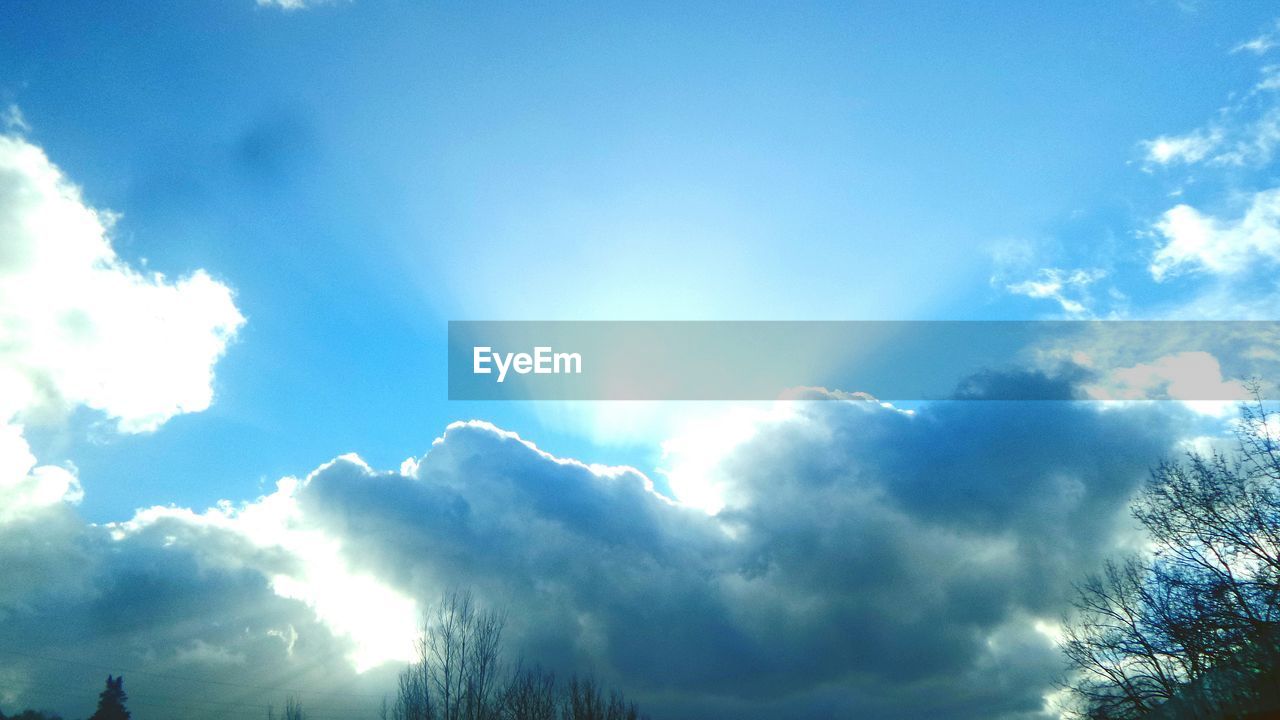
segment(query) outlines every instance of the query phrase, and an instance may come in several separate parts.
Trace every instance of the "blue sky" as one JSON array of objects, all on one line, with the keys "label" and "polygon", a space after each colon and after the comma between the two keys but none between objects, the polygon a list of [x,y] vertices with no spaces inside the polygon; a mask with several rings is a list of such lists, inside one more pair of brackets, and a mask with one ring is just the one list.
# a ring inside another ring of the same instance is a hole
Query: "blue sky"
[{"label": "blue sky", "polygon": [[[476,419],[517,434],[558,457],[636,468],[670,494],[662,452],[692,454],[673,428],[733,447],[764,432],[716,419],[720,408],[676,406],[579,407],[447,401],[445,323],[455,319],[789,319],[1274,318],[1279,247],[1271,144],[1277,137],[1276,7],[1271,3],[1143,0],[1070,4],[764,3],[489,5],[353,0],[288,9],[247,0],[171,3],[18,3],[0,9],[0,108],[9,107],[6,133],[44,152],[91,208],[116,214],[108,238],[122,265],[176,280],[201,269],[231,292],[239,314],[223,354],[210,355],[212,403],[197,412],[170,411],[145,432],[118,431],[127,414],[67,395],[57,422],[36,421],[27,407],[20,438],[41,465],[73,467],[83,494],[73,512],[95,528],[156,504],[203,510],[223,499],[248,503],[345,452],[386,471],[427,452],[451,422]],[[1154,451],[1188,439],[1143,437],[1137,446]],[[721,461],[693,459],[683,478]]]},{"label": "blue sky", "polygon": [[[315,457],[352,449],[382,466],[396,462],[454,418],[479,416],[531,435],[539,424],[526,407],[449,405],[444,399],[442,340],[447,319],[811,319],[1028,318],[1054,309],[991,289],[992,246],[1029,238],[1057,263],[1137,265],[1145,248],[1131,233],[1164,208],[1164,184],[1139,171],[1140,140],[1197,126],[1258,74],[1256,57],[1230,49],[1269,27],[1267,4],[1094,3],[1063,8],[995,6],[946,10],[929,3],[806,6],[474,7],[418,3],[333,3],[301,11],[218,3],[27,5],[4,27],[0,93],[20,108],[36,139],[96,205],[122,214],[114,242],[121,257],[176,276],[203,267],[230,285],[248,322],[217,372],[217,403],[206,413],[177,419],[158,434],[85,443],[80,431],[50,441],[49,450],[75,460],[93,491],[84,511],[102,520],[158,498],[196,504],[253,492],[259,480],[302,471]],[[539,435],[544,446],[603,461],[652,464],[644,447],[592,449],[560,428]]]}]

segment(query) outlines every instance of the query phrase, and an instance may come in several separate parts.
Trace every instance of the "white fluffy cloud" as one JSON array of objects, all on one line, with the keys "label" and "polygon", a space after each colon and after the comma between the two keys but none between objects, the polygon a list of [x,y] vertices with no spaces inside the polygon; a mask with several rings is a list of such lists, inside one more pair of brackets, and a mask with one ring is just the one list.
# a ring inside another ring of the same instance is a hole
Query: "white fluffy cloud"
[{"label": "white fluffy cloud", "polygon": [[243,321],[229,289],[201,270],[175,280],[132,268],[114,253],[109,234],[115,216],[86,205],[79,190],[41,150],[20,135],[0,135],[0,494],[9,508],[75,497],[79,490],[71,467],[38,466],[22,433],[26,424],[56,422],[68,411],[80,405],[103,413],[123,432],[151,431],[176,414],[204,410],[212,400],[212,368]]},{"label": "white fluffy cloud", "polygon": [[1260,263],[1273,263],[1280,259],[1280,188],[1273,188],[1253,194],[1250,204],[1241,217],[1234,219],[1224,219],[1205,214],[1189,205],[1179,204],[1164,213],[1153,227],[1164,241],[1157,249],[1150,265],[1150,272],[1157,281],[1185,271],[1202,271],[1217,275],[1231,275],[1241,273]]},{"label": "white fluffy cloud", "polygon": [[[1196,200],[1183,200],[1165,211],[1137,236],[1157,239],[1147,269],[1157,283],[1175,276],[1198,275],[1199,286],[1194,296],[1176,301],[1162,313],[1174,317],[1212,319],[1271,319],[1280,296],[1270,278],[1280,257],[1280,188],[1275,187],[1273,167],[1280,140],[1280,64],[1262,65],[1259,78],[1250,88],[1235,94],[1204,126],[1179,135],[1166,135],[1144,142],[1146,171],[1186,167],[1197,174],[1178,178],[1173,196],[1195,195]],[[1235,49],[1261,55],[1274,48],[1278,26]],[[1209,203],[1221,209],[1206,209]]]}]

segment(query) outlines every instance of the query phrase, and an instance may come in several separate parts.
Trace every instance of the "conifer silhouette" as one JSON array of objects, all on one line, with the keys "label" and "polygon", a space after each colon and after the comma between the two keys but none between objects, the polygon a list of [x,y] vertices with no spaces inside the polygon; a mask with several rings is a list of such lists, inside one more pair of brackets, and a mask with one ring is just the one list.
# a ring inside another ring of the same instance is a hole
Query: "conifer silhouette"
[{"label": "conifer silhouette", "polygon": [[114,677],[109,675],[106,682],[106,689],[101,693],[97,709],[89,720],[129,720],[131,716],[123,704],[128,700],[122,686],[124,676]]}]

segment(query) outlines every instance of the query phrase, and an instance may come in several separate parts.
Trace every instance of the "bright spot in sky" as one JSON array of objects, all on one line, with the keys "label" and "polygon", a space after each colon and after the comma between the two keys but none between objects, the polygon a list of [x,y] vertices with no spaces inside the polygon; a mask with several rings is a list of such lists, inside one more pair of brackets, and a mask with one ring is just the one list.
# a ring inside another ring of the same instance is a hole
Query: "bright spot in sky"
[{"label": "bright spot in sky", "polygon": [[794,416],[794,402],[779,401],[774,403],[745,403],[727,404],[716,414],[689,418],[674,435],[661,443],[662,461],[656,472],[665,477],[672,492],[680,503],[703,510],[710,515],[718,514],[726,504],[727,483],[722,463],[734,450],[752,439],[764,425]]},{"label": "bright spot in sky", "polygon": [[272,588],[278,595],[305,602],[334,633],[349,638],[354,645],[350,658],[357,672],[364,672],[386,662],[407,662],[413,658],[414,641],[418,633],[418,609],[414,601],[370,576],[353,573],[340,558],[335,542],[316,542],[303,556],[305,570],[301,577],[278,575],[272,580]]}]

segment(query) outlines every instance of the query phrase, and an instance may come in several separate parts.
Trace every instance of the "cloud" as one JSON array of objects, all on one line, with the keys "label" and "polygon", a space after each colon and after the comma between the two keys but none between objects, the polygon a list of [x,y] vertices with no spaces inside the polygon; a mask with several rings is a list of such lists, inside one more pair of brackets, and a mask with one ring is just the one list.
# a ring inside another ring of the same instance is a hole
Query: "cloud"
[{"label": "cloud", "polygon": [[[1263,33],[1247,41],[1242,42],[1232,48],[1231,53],[1234,54],[1242,52],[1247,52],[1256,55],[1261,55],[1265,54],[1278,45],[1276,32],[1274,29]],[[1276,27],[1280,27],[1279,22]]]},{"label": "cloud", "polygon": [[[259,572],[275,595],[301,602],[328,630],[348,643],[345,656],[358,673],[386,660],[407,661],[412,657],[412,640],[420,614],[413,600],[391,590],[388,586],[341,559],[339,540],[316,529],[302,517],[297,505],[298,479],[282,478],[275,493],[237,507],[227,502],[201,513],[173,507],[154,507],[141,510],[129,521],[112,527],[116,540],[166,527],[166,537],[187,540],[195,553],[210,564]],[[337,464],[362,462],[353,456],[345,456],[320,467],[313,476]],[[365,611],[371,605],[378,608],[377,614]]]},{"label": "cloud", "polygon": [[[1271,161],[1280,142],[1280,108],[1270,107],[1253,120],[1242,121],[1234,117],[1238,110],[1229,107],[1224,119],[1181,135],[1163,135],[1141,143],[1147,164],[1161,166],[1205,164],[1216,166],[1234,167],[1263,165]],[[1267,68],[1262,79],[1254,86],[1254,93],[1280,89],[1280,76],[1272,66]]]},{"label": "cloud", "polygon": [[[1179,406],[1144,403],[1102,410],[1093,403],[938,402],[907,412],[853,397],[841,400],[787,403],[785,411],[751,415],[723,442],[711,442],[693,465],[716,478],[718,513],[656,494],[647,476],[631,468],[598,466],[553,456],[514,434],[481,422],[454,423],[427,451],[392,471],[375,470],[351,454],[323,464],[301,479],[286,478],[266,497],[203,511],[150,507],[124,523],[103,527],[81,525],[65,505],[43,507],[25,521],[1,526],[0,562],[13,570],[0,596],[0,647],[38,647],[50,655],[261,686],[328,687],[325,677],[371,695],[389,689],[419,610],[448,587],[471,587],[485,604],[510,607],[509,649],[560,671],[590,671],[641,700],[653,716],[673,719],[710,717],[1039,718],[1060,658],[1044,629],[1065,609],[1071,583],[1132,538],[1125,503],[1152,463],[1174,450],[1193,417]],[[15,693],[38,698],[39,661],[0,655],[0,670],[26,679]],[[1070,397],[1068,381],[1040,376],[987,376],[988,383],[1059,382]],[[138,702],[163,691],[158,682],[132,691]],[[189,716],[218,717],[217,709],[199,707]],[[246,702],[264,694],[244,689]],[[697,445],[696,427],[684,444]]]},{"label": "cloud", "polygon": [[[1109,322],[1083,323],[1046,336],[1022,356],[1025,363],[1070,379],[1078,397],[1102,401],[1164,400],[1181,402],[1190,410],[1220,417],[1235,416],[1239,402],[1249,398],[1245,388],[1250,378],[1270,379],[1280,374],[1280,356],[1274,349],[1280,341],[1280,332],[1275,323],[1217,322],[1166,320],[1157,322],[1113,323]],[[1265,385],[1262,392],[1272,394],[1271,385]],[[1036,397],[1048,395],[1041,390]]]},{"label": "cloud", "polygon": [[287,693],[298,692],[307,703],[350,717],[372,716],[383,690],[393,682],[390,670],[358,676],[349,660],[351,643],[330,631],[305,603],[272,592],[268,572],[287,570],[293,561],[284,554],[248,543],[232,531],[168,518],[151,518],[126,529],[85,525],[65,506],[47,506],[0,527],[0,562],[7,570],[0,598],[0,704],[6,712],[27,706],[55,708],[69,717],[89,715],[106,673],[124,673],[134,718],[175,717],[213,718],[261,717],[266,703],[282,704]]},{"label": "cloud", "polygon": [[[1220,362],[1212,354],[1202,351],[1189,351],[1163,356],[1151,362],[1138,363],[1131,366],[1111,369],[1100,381],[1083,388],[1090,397],[1110,399],[1149,399],[1154,398],[1183,400],[1192,410],[1223,418],[1234,416],[1240,402],[1248,400],[1249,395],[1243,382],[1223,379]],[[1203,400],[1208,397],[1227,399],[1221,400]]]},{"label": "cloud", "polygon": [[1277,104],[1275,91],[1280,90],[1280,64],[1261,67],[1259,80],[1248,90],[1219,110],[1214,118],[1203,126],[1181,134],[1168,134],[1140,142],[1147,168],[1200,164],[1213,167],[1228,168],[1256,167],[1269,163],[1280,145],[1280,108]]},{"label": "cloud", "polygon": [[1166,211],[1154,225],[1154,230],[1165,240],[1156,250],[1149,269],[1153,277],[1158,281],[1186,272],[1205,272],[1215,275],[1236,275],[1259,265],[1273,263],[1280,259],[1280,187],[1253,194],[1248,207],[1239,219],[1224,219],[1205,214],[1187,204],[1180,204]]},{"label": "cloud", "polygon": [[1262,68],[1262,78],[1255,86],[1255,91],[1267,91],[1280,90],[1280,65],[1269,65]]},{"label": "cloud", "polygon": [[1189,164],[1200,162],[1222,143],[1222,131],[1217,128],[1208,130],[1199,130],[1180,136],[1161,136],[1143,143],[1146,148],[1148,161],[1162,165],[1179,162]]},{"label": "cloud", "polygon": [[116,255],[109,238],[115,215],[89,207],[78,190],[38,147],[19,135],[0,135],[0,307],[4,341],[0,349],[0,495],[9,500],[9,515],[15,506],[54,501],[79,493],[73,467],[37,466],[22,432],[27,424],[57,422],[74,407],[83,406],[103,413],[123,433],[152,431],[177,414],[203,410],[211,403],[213,366],[244,320],[233,302],[230,289],[199,270],[176,280],[137,270]]},{"label": "cloud", "polygon": [[792,717],[1032,716],[1039,712],[1057,661],[1056,650],[1034,625],[1063,611],[1070,584],[1126,536],[1125,501],[1152,461],[1170,450],[1178,409],[1128,408],[1109,413],[1078,403],[937,403],[910,414],[860,400],[790,404],[788,411],[765,417],[698,462],[718,478],[721,508],[716,515],[665,501],[634,470],[593,468],[547,456],[509,433],[478,423],[454,425],[427,455],[409,464],[410,473],[377,473],[357,464],[341,463],[313,476],[299,495],[300,506],[329,532],[351,540],[344,550],[412,596],[429,596],[444,583],[459,582],[481,589],[486,598],[514,598],[515,635],[531,657],[547,658],[559,667],[593,668],[660,706],[665,717],[701,717],[706,707],[761,718],[780,706]]},{"label": "cloud", "polygon": [[10,103],[0,115],[0,125],[5,131],[14,132],[28,132],[30,129],[19,106]]},{"label": "cloud", "polygon": [[1098,268],[1069,270],[1054,268],[1045,268],[1040,270],[1034,278],[1006,285],[1006,289],[1012,293],[1038,299],[1050,299],[1056,301],[1063,311],[1071,315],[1086,315],[1091,314],[1086,304],[1089,300],[1087,288],[1107,275],[1106,271]]},{"label": "cloud", "polygon": [[[1280,64],[1262,65],[1258,80],[1244,92],[1237,93],[1203,126],[1182,134],[1164,135],[1143,142],[1146,172],[1177,167],[1194,168],[1202,174],[1183,178],[1172,194],[1179,197],[1195,189],[1202,198],[1213,192],[1221,196],[1220,205],[1237,208],[1235,216],[1197,207],[1203,201],[1179,203],[1161,213],[1156,221],[1135,233],[1136,237],[1157,239],[1147,270],[1156,283],[1178,276],[1199,275],[1200,285],[1192,297],[1171,302],[1159,314],[1177,318],[1226,319],[1271,318],[1279,295],[1269,277],[1280,254],[1277,204],[1280,196],[1270,172],[1280,140]],[[1233,52],[1266,53],[1276,46],[1278,23],[1265,33],[1236,47]]]},{"label": "cloud", "polygon": [[[5,648],[45,647],[114,660],[129,658],[130,668],[150,665],[167,631],[196,655],[209,639],[191,631],[196,613],[227,610],[197,604],[210,598],[236,599],[227,587],[186,565],[148,570],[146,556],[132,553],[132,542],[112,542],[102,529],[83,525],[68,508],[83,496],[74,465],[40,465],[24,435],[28,425],[59,423],[74,407],[86,407],[101,413],[122,433],[152,431],[174,415],[206,409],[211,400],[212,368],[243,321],[227,288],[200,270],[173,282],[157,273],[142,273],[116,256],[109,238],[115,215],[87,206],[80,192],[40,148],[17,134],[0,135],[0,323],[5,341],[0,346],[0,561],[7,578],[0,600]],[[81,664],[46,666],[53,661],[5,656],[0,702],[10,705],[23,693],[63,703],[66,693],[80,688],[89,699],[101,681],[99,669]],[[150,614],[132,615],[149,602],[170,612],[182,601],[188,617],[170,627]],[[28,130],[17,107],[9,107],[4,124],[12,133]],[[146,594],[149,590],[176,591],[165,598]],[[154,632],[136,630],[154,620]],[[230,610],[223,617],[232,622],[240,615]],[[245,656],[237,651],[222,655],[224,659]],[[102,649],[115,645],[121,649],[103,654]]]},{"label": "cloud", "polygon": [[23,427],[6,423],[0,426],[0,501],[0,523],[22,516],[32,509],[64,502],[79,502],[84,495],[73,469],[50,465],[37,466],[37,462],[22,434]]},{"label": "cloud", "polygon": [[318,5],[331,4],[338,2],[340,0],[256,0],[258,7],[275,7],[287,12],[296,11],[314,7]]},{"label": "cloud", "polygon": [[[1131,231],[1133,237],[1150,242],[1139,250],[1146,262],[1137,263],[1105,242],[1090,255],[1073,256],[1070,265],[1106,267],[1113,280],[1105,295],[1097,294],[1104,312],[1097,312],[1090,290],[1101,276],[1099,270],[1067,270],[1028,243],[1006,243],[991,254],[995,268],[991,284],[1016,294],[1056,301],[1067,316],[1091,316],[1188,319],[1271,319],[1280,294],[1270,276],[1280,255],[1280,188],[1276,188],[1272,171],[1280,139],[1280,63],[1260,66],[1258,78],[1251,86],[1234,94],[1202,125],[1180,133],[1163,134],[1140,142],[1143,172],[1184,172],[1172,187],[1165,186],[1150,218]],[[1276,45],[1278,23],[1266,32],[1232,51],[1264,54]],[[1151,287],[1150,283],[1191,276],[1196,282],[1191,292],[1175,297]],[[1154,302],[1138,308],[1134,299],[1155,298]],[[1136,280],[1140,287],[1121,285]]]},{"label": "cloud", "polygon": [[[426,452],[393,471],[374,470],[354,455],[340,456],[259,499],[200,511],[158,506],[106,527],[84,524],[73,511],[81,492],[73,466],[39,465],[22,434],[25,423],[52,422],[77,405],[100,411],[123,432],[151,431],[175,415],[209,406],[213,366],[243,321],[226,287],[199,271],[177,281],[129,267],[110,247],[111,215],[92,209],[41,149],[18,136],[0,139],[0,230],[11,239],[0,252],[0,319],[11,338],[0,355],[0,499],[0,561],[8,580],[0,591],[0,648],[39,648],[30,654],[0,654],[5,704],[54,705],[83,714],[67,697],[91,698],[104,671],[127,673],[139,720],[181,706],[188,717],[228,717],[227,702],[257,707],[291,687],[338,708],[328,693],[345,692],[352,715],[374,707],[407,657],[422,606],[450,586],[472,587],[486,604],[510,606],[512,649],[563,671],[594,671],[672,720],[711,716],[1028,718],[1040,715],[1058,659],[1041,628],[1064,609],[1070,583],[1128,537],[1124,504],[1150,464],[1175,447],[1187,414],[1182,408],[1126,407],[1107,412],[1079,403],[942,402],[907,413],[862,398],[796,403],[690,427],[667,445],[666,478],[685,503],[663,497],[640,471],[553,457],[518,436],[482,422],[454,423]],[[1081,293],[1101,272],[1051,270],[1014,290],[1084,309]],[[976,383],[1062,382],[1043,378],[985,376]]]}]

